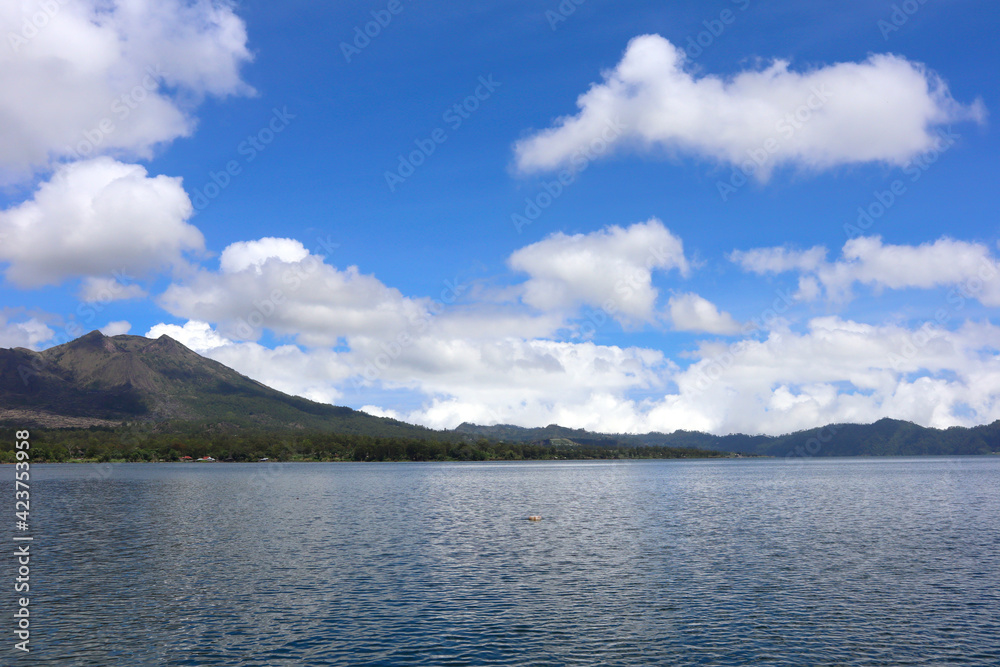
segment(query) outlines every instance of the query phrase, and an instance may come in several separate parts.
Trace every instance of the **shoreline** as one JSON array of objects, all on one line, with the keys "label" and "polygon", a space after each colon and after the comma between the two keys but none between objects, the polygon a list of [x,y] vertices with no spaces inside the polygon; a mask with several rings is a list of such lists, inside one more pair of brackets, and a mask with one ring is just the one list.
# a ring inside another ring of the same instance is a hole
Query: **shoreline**
[{"label": "shoreline", "polygon": [[[631,462],[654,461],[684,461],[777,460],[789,457],[782,457],[766,455],[732,455],[730,456],[685,457],[554,458],[467,460],[456,459],[434,460],[412,460],[408,459],[360,461],[348,459],[333,459],[323,460],[309,459],[254,461],[130,461],[123,459],[114,459],[106,461],[75,459],[63,461],[32,461],[30,465],[62,465],[66,464],[79,465],[121,464],[190,465],[216,463],[245,465],[268,464],[303,464],[326,463],[353,464],[386,464],[395,463],[438,464],[443,463],[466,464],[550,463],[557,462]],[[820,460],[827,461],[864,459],[869,460],[967,458],[984,459],[1000,455],[1000,451],[981,454],[908,454],[828,456],[791,457],[797,462],[803,460]],[[14,466],[15,462],[0,462],[0,466]]]}]

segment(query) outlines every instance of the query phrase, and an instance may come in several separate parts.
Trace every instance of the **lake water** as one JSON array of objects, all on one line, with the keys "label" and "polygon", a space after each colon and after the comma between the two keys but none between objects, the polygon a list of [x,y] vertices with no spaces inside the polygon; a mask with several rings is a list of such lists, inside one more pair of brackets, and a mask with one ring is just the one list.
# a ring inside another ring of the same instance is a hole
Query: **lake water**
[{"label": "lake water", "polygon": [[[39,465],[32,466],[31,654],[14,652],[12,582],[1,599],[7,645],[0,649],[4,665],[260,665],[1000,665],[1000,457],[933,458],[513,463],[465,464],[163,464]],[[13,466],[5,467],[3,489],[13,514]],[[15,577],[13,558],[6,559],[9,581]],[[14,553],[12,516],[7,551]]]}]

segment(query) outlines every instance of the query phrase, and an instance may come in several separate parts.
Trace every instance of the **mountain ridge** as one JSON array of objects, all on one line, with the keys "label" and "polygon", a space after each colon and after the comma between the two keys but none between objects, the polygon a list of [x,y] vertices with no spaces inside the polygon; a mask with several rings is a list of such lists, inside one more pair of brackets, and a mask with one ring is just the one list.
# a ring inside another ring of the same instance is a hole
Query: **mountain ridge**
[{"label": "mountain ridge", "polygon": [[481,426],[465,423],[456,428],[457,432],[488,439],[517,442],[550,442],[556,440],[568,440],[581,445],[618,443],[638,447],[677,447],[785,458],[827,456],[985,454],[1000,453],[1000,421],[972,427],[954,427],[939,429],[890,418],[883,418],[870,424],[836,423],[775,436],[741,434],[717,435],[693,431],[679,430],[669,433],[652,432],[644,434],[603,434],[553,425],[537,428],[528,428],[509,425]]}]

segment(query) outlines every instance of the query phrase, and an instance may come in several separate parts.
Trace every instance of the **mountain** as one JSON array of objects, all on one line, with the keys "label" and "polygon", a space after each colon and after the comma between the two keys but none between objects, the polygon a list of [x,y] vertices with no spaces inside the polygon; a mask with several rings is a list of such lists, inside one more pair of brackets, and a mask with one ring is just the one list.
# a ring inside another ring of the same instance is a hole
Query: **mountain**
[{"label": "mountain", "polygon": [[395,437],[439,437],[440,433],[390,419],[378,418],[344,407],[338,407],[284,394],[249,378],[220,363],[201,356],[165,334],[154,340],[139,336],[123,335],[107,337],[97,330],[70,342],[38,353],[24,348],[0,349],[0,421],[12,421],[22,425],[62,427],[114,426],[125,422],[175,422],[215,424],[271,430],[303,429]]}]

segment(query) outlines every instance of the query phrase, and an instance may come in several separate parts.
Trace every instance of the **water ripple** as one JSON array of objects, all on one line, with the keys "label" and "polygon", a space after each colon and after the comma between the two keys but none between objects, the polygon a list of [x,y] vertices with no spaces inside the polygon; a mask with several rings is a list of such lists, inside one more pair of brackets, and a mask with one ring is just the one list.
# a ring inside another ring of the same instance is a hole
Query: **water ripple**
[{"label": "water ripple", "polygon": [[1000,555],[1000,460],[987,458],[816,460],[793,466],[777,461],[530,463],[501,464],[113,465],[96,480],[86,466],[38,466],[32,506],[37,548],[32,564],[32,645],[31,664],[62,665],[274,666],[293,665],[1000,665]]}]

